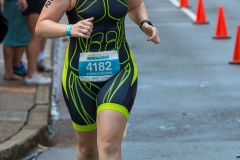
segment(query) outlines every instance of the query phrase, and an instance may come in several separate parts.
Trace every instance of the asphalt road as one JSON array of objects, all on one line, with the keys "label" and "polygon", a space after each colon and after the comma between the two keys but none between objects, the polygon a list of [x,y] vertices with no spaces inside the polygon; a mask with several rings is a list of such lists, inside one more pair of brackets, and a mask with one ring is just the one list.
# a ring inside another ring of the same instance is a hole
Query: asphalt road
[{"label": "asphalt road", "polygon": [[[235,42],[237,25],[240,24],[240,0],[234,0],[229,1],[223,0],[218,0],[204,1],[205,8],[207,19],[210,23],[206,25],[194,25],[192,20],[178,8],[173,5],[169,0],[152,0],[150,1],[145,1],[149,14],[150,19],[159,30],[162,43],[159,46],[152,43],[146,42],[146,38],[139,28],[132,23],[127,17],[126,22],[126,33],[128,41],[133,51],[138,66],[139,74],[139,85],[136,100],[129,119],[127,133],[122,145],[123,155],[123,160],[232,160],[237,159],[236,155],[240,154],[240,113],[239,109],[240,105],[240,65],[229,65],[228,62],[232,60]],[[60,116],[58,120],[54,120],[52,124],[53,134],[50,141],[51,149],[40,154],[36,158],[39,160],[75,160],[76,151],[75,146],[76,144],[66,107],[61,98],[57,105]],[[215,33],[216,23],[219,5],[223,5],[229,34],[232,39],[220,40],[211,39]],[[196,13],[197,0],[190,0],[191,12]]]}]

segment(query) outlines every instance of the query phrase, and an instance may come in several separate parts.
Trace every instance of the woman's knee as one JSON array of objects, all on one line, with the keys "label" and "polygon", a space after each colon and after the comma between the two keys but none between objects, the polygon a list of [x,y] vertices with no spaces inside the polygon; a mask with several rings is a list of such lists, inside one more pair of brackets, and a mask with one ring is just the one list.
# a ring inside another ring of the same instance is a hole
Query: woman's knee
[{"label": "woman's knee", "polygon": [[99,150],[103,151],[107,153],[111,153],[118,152],[120,148],[121,145],[120,144],[118,140],[116,139],[118,138],[114,138],[114,136],[109,135],[105,134],[107,135],[103,135],[100,137],[98,137],[98,150]]},{"label": "woman's knee", "polygon": [[98,132],[97,137],[98,149],[104,151],[104,152],[113,153],[120,151],[121,145],[122,140],[124,132],[126,125],[126,117],[121,113],[117,111],[113,110],[103,110],[98,113],[97,121],[98,125]]},{"label": "woman's knee", "polygon": [[97,153],[97,146],[90,145],[92,146],[88,145],[90,146],[78,144],[78,151],[81,155],[85,155],[83,156],[87,158],[95,157]]}]

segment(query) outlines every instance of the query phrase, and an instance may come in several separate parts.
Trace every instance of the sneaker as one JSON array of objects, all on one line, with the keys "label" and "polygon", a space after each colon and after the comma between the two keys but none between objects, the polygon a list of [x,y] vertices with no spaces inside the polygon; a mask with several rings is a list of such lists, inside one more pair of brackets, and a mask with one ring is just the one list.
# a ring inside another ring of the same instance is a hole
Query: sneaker
[{"label": "sneaker", "polygon": [[52,80],[50,77],[46,77],[38,73],[34,73],[31,78],[26,77],[25,80],[25,81],[27,84],[31,84],[42,85],[49,84],[53,81]]},{"label": "sneaker", "polygon": [[18,66],[13,67],[13,70],[14,74],[21,76],[22,76],[22,77],[27,75],[27,70],[22,62],[20,62]]},{"label": "sneaker", "polygon": [[39,72],[47,72],[52,71],[52,67],[47,64],[46,64],[44,60],[40,60],[42,61],[38,61],[37,64],[37,68]]}]

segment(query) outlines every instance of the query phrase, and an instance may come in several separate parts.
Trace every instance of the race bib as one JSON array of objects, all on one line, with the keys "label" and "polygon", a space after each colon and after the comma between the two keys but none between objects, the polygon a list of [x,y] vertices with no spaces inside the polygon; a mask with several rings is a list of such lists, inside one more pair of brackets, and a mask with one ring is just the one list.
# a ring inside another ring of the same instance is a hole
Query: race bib
[{"label": "race bib", "polygon": [[79,77],[81,81],[86,81],[97,82],[106,81],[112,77],[113,76],[117,74],[120,70],[119,58],[118,57],[117,51],[102,51],[100,52],[88,52],[80,53],[79,63],[78,65]]}]

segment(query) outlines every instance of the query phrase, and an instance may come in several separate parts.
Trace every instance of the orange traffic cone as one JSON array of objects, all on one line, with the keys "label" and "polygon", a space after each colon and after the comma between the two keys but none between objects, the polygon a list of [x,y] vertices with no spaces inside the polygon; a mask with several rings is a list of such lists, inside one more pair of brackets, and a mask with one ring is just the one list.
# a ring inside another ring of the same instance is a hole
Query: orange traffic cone
[{"label": "orange traffic cone", "polygon": [[185,7],[186,8],[187,7],[188,9],[189,5],[188,0],[180,0],[180,8]]},{"label": "orange traffic cone", "polygon": [[226,23],[224,14],[224,10],[222,6],[219,7],[218,20],[216,30],[215,36],[212,38],[219,39],[230,38],[230,36],[228,36],[228,33]]},{"label": "orange traffic cone", "polygon": [[240,25],[238,25],[237,37],[236,38],[235,48],[233,58],[234,59],[230,62],[228,63],[233,64],[240,64]]},{"label": "orange traffic cone", "polygon": [[208,23],[206,19],[205,11],[204,7],[203,0],[198,0],[198,4],[197,11],[196,15],[197,15],[195,23],[198,24],[207,24]]}]

